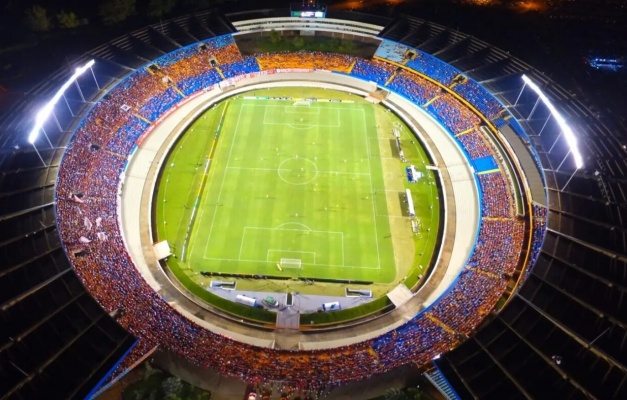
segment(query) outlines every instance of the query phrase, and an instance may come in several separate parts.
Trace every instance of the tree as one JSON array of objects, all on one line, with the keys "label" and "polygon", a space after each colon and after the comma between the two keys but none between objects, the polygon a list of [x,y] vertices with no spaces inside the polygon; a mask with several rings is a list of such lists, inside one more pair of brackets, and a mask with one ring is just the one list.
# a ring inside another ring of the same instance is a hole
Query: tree
[{"label": "tree", "polygon": [[387,400],[412,400],[410,396],[408,396],[405,392],[400,389],[388,389],[390,390],[386,391],[384,399]]},{"label": "tree", "polygon": [[48,15],[46,9],[39,5],[35,5],[25,11],[26,15],[26,23],[30,29],[39,32],[45,32],[51,29],[51,19]]},{"label": "tree", "polygon": [[304,46],[305,42],[303,38],[300,36],[294,36],[293,40],[292,38],[292,43],[295,48],[300,49]]},{"label": "tree", "polygon": [[164,397],[164,399],[169,400],[173,400],[178,399],[178,396],[182,389],[183,385],[180,379],[174,376],[170,376],[162,382],[161,386]]},{"label": "tree", "polygon": [[349,39],[350,40],[345,40],[341,41],[341,43],[338,48],[339,51],[343,53],[350,53],[354,50],[355,46],[354,42],[353,41]]},{"label": "tree", "polygon": [[99,7],[99,14],[102,19],[102,21],[105,25],[109,25],[121,22],[127,19],[127,18],[135,13],[136,0],[101,0]]},{"label": "tree", "polygon": [[422,392],[417,388],[407,388],[406,391],[410,399],[415,400],[421,400],[422,398]]},{"label": "tree", "polygon": [[167,14],[172,11],[172,9],[177,5],[177,0],[149,0],[148,7],[147,15],[150,17],[159,18]]},{"label": "tree", "polygon": [[80,20],[74,12],[66,12],[62,9],[56,16],[59,27],[66,29],[75,28],[81,25]]},{"label": "tree", "polygon": [[269,39],[272,44],[277,44],[281,42],[282,38],[281,32],[277,31],[273,29],[273,30],[270,31],[269,35]]}]

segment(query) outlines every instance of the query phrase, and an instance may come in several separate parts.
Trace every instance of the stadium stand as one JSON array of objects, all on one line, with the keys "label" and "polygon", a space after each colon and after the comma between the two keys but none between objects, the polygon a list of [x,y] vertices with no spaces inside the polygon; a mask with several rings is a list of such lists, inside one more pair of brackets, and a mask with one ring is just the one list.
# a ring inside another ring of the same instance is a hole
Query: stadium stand
[{"label": "stadium stand", "polygon": [[495,306],[506,286],[506,281],[499,276],[493,276],[470,269],[465,269],[448,293],[444,295],[428,313],[432,315],[451,329],[468,336],[475,328]]},{"label": "stadium stand", "polygon": [[503,108],[494,97],[487,93],[485,89],[469,78],[466,82],[454,86],[453,90],[459,94],[478,109],[479,111],[489,119],[492,119],[498,116],[501,112]]},{"label": "stadium stand", "polygon": [[392,75],[395,68],[389,64],[375,60],[367,61],[369,60],[357,60],[354,67],[351,72],[351,75],[369,81],[375,82],[379,85],[385,85],[388,80]]},{"label": "stadium stand", "polygon": [[407,51],[411,48],[405,45],[387,40],[384,40],[380,45],[376,52],[375,51],[375,56],[400,64],[404,62]]},{"label": "stadium stand", "polygon": [[427,110],[432,114],[440,118],[440,122],[450,130],[453,134],[457,134],[478,126],[480,122],[479,117],[467,108],[463,106],[460,102],[449,94],[444,94],[444,95],[437,97],[432,103],[427,106]]},{"label": "stadium stand", "polygon": [[483,220],[475,250],[468,262],[468,267],[473,268],[477,268],[483,271],[493,274],[497,277],[502,277],[511,276],[514,272],[519,261],[520,253],[524,237],[524,223],[513,218],[498,220]]},{"label": "stadium stand", "polygon": [[225,78],[230,78],[245,74],[259,71],[259,67],[257,61],[255,57],[247,57],[239,61],[235,61],[228,64],[224,64],[220,66]]},{"label": "stadium stand", "polygon": [[[4,262],[0,276],[1,309],[0,394],[30,398],[53,392],[64,398],[84,397],[133,345],[133,335],[141,338],[116,372],[123,370],[157,344],[185,356],[196,365],[214,368],[224,374],[244,379],[284,379],[318,388],[366,378],[406,362],[426,362],[456,345],[458,333],[469,336],[498,301],[507,281],[500,276],[511,270],[509,261],[501,266],[481,261],[495,252],[487,242],[513,228],[513,242],[520,240],[520,226],[511,215],[511,203],[500,197],[504,189],[501,183],[483,179],[484,198],[498,198],[485,208],[487,215],[505,220],[482,221],[478,246],[471,262],[442,300],[404,325],[372,341],[331,350],[299,353],[255,348],[203,330],[174,311],[139,276],[124,249],[116,214],[117,181],[126,158],[144,125],[134,113],[166,89],[160,78],[168,75],[186,97],[222,79],[215,69],[194,69],[194,57],[203,58],[190,49],[163,62],[161,74],[152,75],[140,68],[98,101],[76,131],[59,167],[62,150],[48,149],[42,154],[46,167],[39,167],[37,156],[24,150],[8,151],[2,161],[2,253]],[[604,125],[590,119],[586,108],[518,59],[519,71],[533,74],[562,109],[567,107],[585,136],[582,142],[592,167],[578,173],[570,168],[557,170],[567,151],[559,139],[559,127],[543,120],[524,122],[526,133],[533,135],[546,176],[550,207],[534,206],[533,241],[525,285],[502,311],[464,343],[435,362],[459,393],[474,397],[513,398],[550,396],[558,398],[627,398],[624,294],[627,245],[620,211],[626,200],[622,180],[625,169],[625,151]],[[146,47],[126,37],[126,46],[121,39],[93,51],[102,55],[95,70],[113,71],[121,78],[128,72],[114,65],[139,68]],[[202,14],[166,23],[182,43],[232,29],[223,18]],[[478,125],[478,118],[449,95],[427,107],[455,134]],[[16,113],[27,114],[26,97],[21,105],[3,110],[0,124],[5,146],[19,143],[14,126]],[[500,93],[500,100],[511,105],[523,85],[496,78],[487,88]],[[213,55],[220,64],[239,62],[229,35],[214,42],[232,50]],[[537,98],[527,92],[511,110],[517,116],[527,116]],[[66,131],[46,128],[54,145],[64,146],[71,137]],[[97,99],[101,94],[98,88],[80,84],[86,98]],[[493,109],[480,98],[466,100],[487,113]],[[50,182],[59,169],[55,212]],[[72,266],[105,312],[88,296],[72,271]],[[402,74],[394,78],[400,93],[410,79]],[[470,136],[463,145],[469,153],[480,147]],[[420,20],[403,17],[405,26],[420,26]],[[402,30],[396,24],[384,32],[397,37]],[[97,74],[100,84],[113,81],[108,73]],[[60,122],[66,127],[73,119],[59,111]],[[511,253],[496,250],[498,258],[514,259]],[[509,61],[511,56],[494,49],[494,56]],[[78,94],[67,93],[73,103],[82,104]],[[474,97],[473,89],[460,89],[463,96]],[[430,30],[413,30],[428,39]],[[556,354],[567,361],[556,366]],[[48,86],[61,82],[59,78],[47,81]],[[311,369],[322,373],[311,380]],[[473,44],[488,45],[470,37]],[[205,348],[220,349],[210,354]],[[546,151],[556,142],[555,151]],[[490,72],[498,78],[498,68]],[[536,134],[546,124],[542,136]]]},{"label": "stadium stand", "polygon": [[[522,237],[516,233],[507,253],[503,254],[491,246],[479,246],[474,261],[490,275],[466,270],[449,296],[442,301],[449,306],[435,306],[432,313],[445,327],[440,326],[424,314],[420,314],[398,331],[383,335],[374,344],[367,342],[321,352],[302,352],[297,355],[278,350],[258,349],[220,336],[200,328],[177,313],[144,282],[135,269],[122,241],[117,220],[115,198],[117,183],[124,164],[124,157],[131,148],[141,126],[136,117],[108,105],[138,104],[138,114],[149,120],[154,120],[171,106],[178,95],[172,88],[161,85],[161,76],[140,71],[128,77],[132,84],[143,89],[131,91],[137,98],[129,98],[130,84],[123,83],[93,108],[87,121],[106,119],[113,125],[127,127],[127,144],[119,145],[120,135],[105,134],[106,125],[100,125],[100,130],[80,128],[70,146],[59,174],[57,213],[67,252],[78,273],[92,294],[106,310],[122,310],[119,322],[141,340],[121,368],[141,357],[143,351],[160,346],[184,356],[196,365],[217,369],[223,374],[249,380],[275,380],[286,376],[294,385],[309,385],[313,389],[341,384],[366,378],[375,371],[382,372],[404,364],[428,362],[436,353],[452,348],[456,340],[455,332],[468,334],[494,306],[506,284],[505,275],[511,273],[518,259],[512,256],[520,249]],[[485,198],[505,199],[487,207],[488,215],[511,215],[506,186],[486,184],[483,188]],[[445,106],[433,110],[445,125],[460,129],[459,115],[465,115],[462,103],[449,99]],[[253,72],[258,61],[253,57],[220,65],[227,77]],[[512,226],[500,221],[492,224],[484,223],[478,242],[488,242],[513,230]],[[355,71],[368,80],[378,74],[389,74],[393,67],[380,62],[359,62],[355,65],[379,65],[366,73],[366,66]],[[233,60],[242,56],[229,44],[219,48],[215,58]],[[263,55],[260,65],[271,65],[272,60],[285,59],[284,55]],[[92,149],[96,140],[117,151],[111,153]],[[337,68],[337,60],[351,61],[342,56],[329,55],[323,59],[332,61],[330,68]],[[176,56],[167,66],[173,70],[186,59]],[[224,349],[219,353],[208,353],[191,349],[208,347]],[[312,383],[307,374],[313,368],[320,372],[317,380]],[[412,91],[420,81],[408,79],[404,88]],[[344,358],[346,366],[340,367],[333,361],[338,355]],[[71,196],[78,188],[84,195],[80,202]],[[96,228],[86,221],[101,221]],[[484,144],[480,136],[468,136]],[[187,77],[179,73],[177,79],[184,81]],[[381,360],[385,368],[377,367],[377,360]],[[102,114],[114,109],[114,116]],[[196,53],[184,50],[192,58]],[[319,58],[315,65],[324,67]],[[277,358],[284,361],[278,364],[274,362]],[[469,141],[468,146],[479,146]],[[240,361],[226,363],[227,359]]]},{"label": "stadium stand", "polygon": [[509,191],[508,184],[503,174],[498,173],[497,173],[479,175],[478,177],[482,190],[485,195],[482,202],[482,215],[485,217],[502,217],[504,218],[513,216],[512,197]]},{"label": "stadium stand", "polygon": [[476,159],[489,156],[493,154],[493,150],[489,148],[487,143],[483,140],[481,132],[476,129],[474,129],[469,132],[464,134],[458,135],[457,138],[468,153],[472,159]]},{"label": "stadium stand", "polygon": [[112,152],[122,155],[129,154],[131,150],[136,143],[140,136],[150,125],[149,123],[141,119],[131,117],[120,128],[115,135],[106,146],[106,149]]},{"label": "stadium stand", "polygon": [[454,78],[459,72],[449,65],[445,64],[440,60],[426,53],[421,52],[417,52],[415,58],[407,62],[405,65],[413,70],[429,77],[447,86],[451,84]]},{"label": "stadium stand", "polygon": [[345,55],[333,54],[318,52],[300,52],[298,53],[273,53],[257,54],[256,57],[261,70],[288,69],[292,68],[297,69],[301,68],[306,69],[322,69],[345,73],[349,72],[353,58]]},{"label": "stadium stand", "polygon": [[138,109],[138,114],[146,119],[150,121],[156,121],[164,112],[184,98],[174,88],[170,87],[164,91],[156,95],[145,103],[142,107]]},{"label": "stadium stand", "polygon": [[404,70],[395,76],[393,80],[387,85],[388,88],[404,95],[409,99],[416,104],[423,105],[434,99],[437,96],[441,95],[441,88],[421,77]]}]

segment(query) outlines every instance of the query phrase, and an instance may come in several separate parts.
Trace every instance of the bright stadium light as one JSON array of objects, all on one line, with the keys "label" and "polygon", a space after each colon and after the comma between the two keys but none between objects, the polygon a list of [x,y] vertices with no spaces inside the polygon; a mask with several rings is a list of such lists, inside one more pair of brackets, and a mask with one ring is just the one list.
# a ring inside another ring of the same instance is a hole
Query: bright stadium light
[{"label": "bright stadium light", "polygon": [[35,124],[28,137],[28,143],[33,144],[37,140],[39,133],[43,126],[43,125],[50,115],[54,107],[59,100],[70,85],[76,81],[78,77],[84,73],[88,69],[94,65],[95,61],[92,59],[81,67],[76,68],[74,73],[60,88],[49,102],[40,109],[35,118]]},{"label": "bright stadium light", "polygon": [[543,102],[556,120],[560,128],[566,139],[570,151],[574,158],[576,168],[579,169],[583,167],[583,160],[578,148],[577,139],[573,132],[564,119],[548,98],[533,81],[525,75],[521,76],[525,83],[530,86]]}]

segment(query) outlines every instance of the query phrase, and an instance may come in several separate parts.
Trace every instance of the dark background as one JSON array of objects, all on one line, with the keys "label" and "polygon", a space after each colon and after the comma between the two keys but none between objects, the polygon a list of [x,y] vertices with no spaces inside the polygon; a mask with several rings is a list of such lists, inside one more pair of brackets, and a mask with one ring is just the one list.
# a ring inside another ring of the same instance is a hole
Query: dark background
[{"label": "dark background", "polygon": [[[360,0],[331,0],[327,2],[329,9],[351,10],[390,16],[409,14],[439,23],[472,35],[505,50],[531,64],[563,86],[592,110],[620,137],[626,136],[627,124],[624,113],[627,108],[627,69],[620,72],[609,72],[592,69],[584,61],[587,56],[610,56],[627,57],[627,1],[623,0]],[[122,22],[111,25],[103,25],[99,6],[108,0],[0,0],[0,98],[7,93],[24,93],[36,82],[82,53],[123,33],[174,16],[209,7],[215,7],[227,12],[243,9],[255,9],[288,6],[289,1],[233,0],[136,0],[135,13]],[[52,27],[46,32],[35,32],[26,25],[26,11],[36,4],[45,8],[52,21]],[[62,10],[75,13],[83,25],[72,29],[61,29],[56,22],[55,15]],[[161,16],[147,16],[154,4],[169,3],[173,8]]]}]

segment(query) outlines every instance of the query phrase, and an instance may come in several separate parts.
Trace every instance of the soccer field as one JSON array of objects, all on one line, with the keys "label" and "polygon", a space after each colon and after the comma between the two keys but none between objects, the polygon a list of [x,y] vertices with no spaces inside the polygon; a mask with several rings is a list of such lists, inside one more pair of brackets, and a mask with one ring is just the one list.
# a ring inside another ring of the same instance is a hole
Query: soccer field
[{"label": "soccer field", "polygon": [[[395,277],[393,250],[390,234],[385,197],[377,200],[376,191],[385,192],[374,117],[370,104],[314,102],[309,105],[295,105],[292,100],[236,99],[231,101],[225,116],[222,131],[200,204],[200,212],[190,239],[189,248],[189,263],[197,267],[205,266],[214,271],[253,274],[281,275],[388,282]],[[295,261],[281,272],[277,266],[281,259],[300,260],[300,268]]]},{"label": "soccer field", "polygon": [[[342,101],[321,98],[308,104],[300,104],[293,99],[255,96],[239,96],[221,103],[196,121],[170,154],[160,184],[156,217],[161,237],[168,239],[175,253],[190,271],[247,275],[257,275],[364,281],[387,284],[399,279],[398,260],[404,249],[410,256],[403,273],[414,263],[415,251],[407,216],[402,214],[400,193],[404,193],[404,175],[400,167],[390,168],[391,163],[401,163],[389,155],[391,137],[381,136],[381,109],[356,97],[351,101],[345,94]],[[393,229],[397,229],[401,220],[405,223],[402,232],[410,240],[396,244]],[[391,189],[390,180],[395,180],[396,190]],[[328,95],[334,91],[321,91]]]}]

